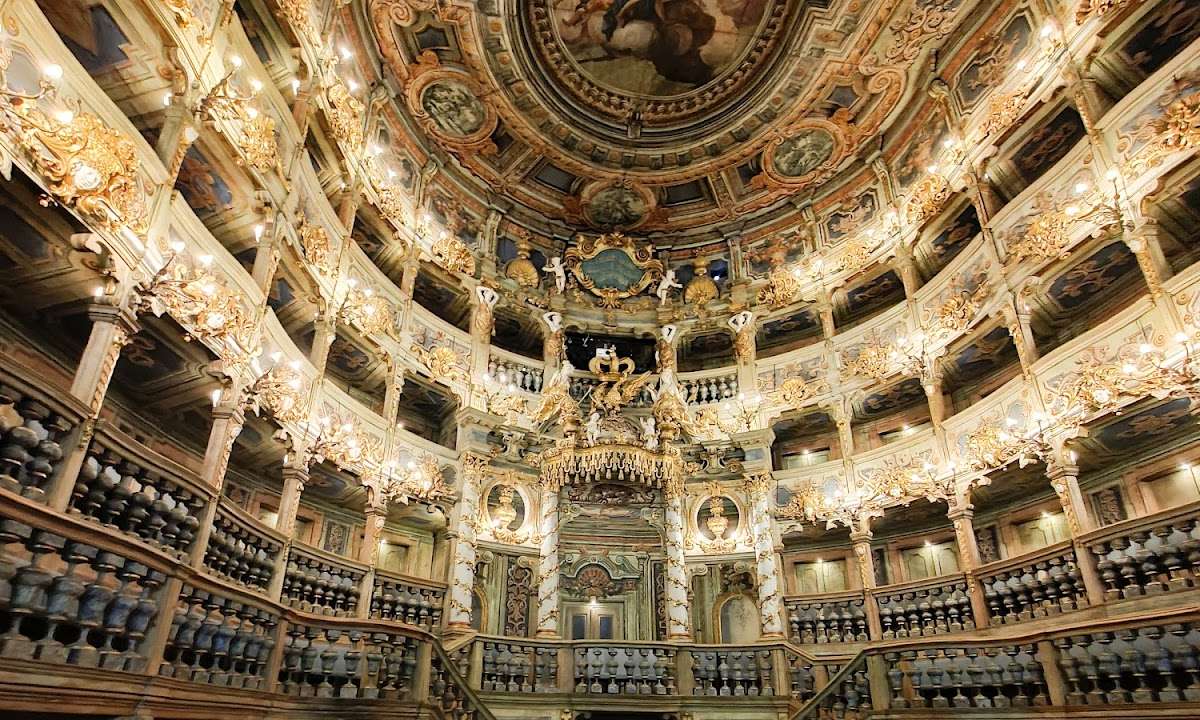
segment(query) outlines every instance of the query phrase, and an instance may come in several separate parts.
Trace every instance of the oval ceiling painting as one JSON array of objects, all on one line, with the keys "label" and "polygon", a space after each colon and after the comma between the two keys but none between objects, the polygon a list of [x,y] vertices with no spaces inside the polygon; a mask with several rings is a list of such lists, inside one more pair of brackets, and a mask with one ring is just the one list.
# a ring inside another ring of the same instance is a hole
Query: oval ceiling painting
[{"label": "oval ceiling painting", "polygon": [[600,2],[581,0],[555,0],[553,13],[556,30],[574,61],[593,82],[626,93],[657,97],[683,94],[709,83],[735,64],[757,31],[769,0],[607,0]]},{"label": "oval ceiling painting", "polygon": [[774,166],[779,173],[787,177],[801,177],[807,175],[829,160],[833,153],[835,141],[830,132],[817,128],[808,128],[786,139],[775,149],[772,157]]},{"label": "oval ceiling painting", "polygon": [[467,137],[479,131],[487,118],[487,111],[472,91],[464,84],[455,80],[438,80],[425,87],[420,97],[422,109],[431,117],[439,130],[447,135],[461,137]]},{"label": "oval ceiling painting", "polygon": [[637,224],[644,218],[647,211],[646,202],[641,195],[628,188],[617,186],[611,186],[599,190],[586,201],[585,210],[589,220],[595,225],[603,227],[630,227]]}]

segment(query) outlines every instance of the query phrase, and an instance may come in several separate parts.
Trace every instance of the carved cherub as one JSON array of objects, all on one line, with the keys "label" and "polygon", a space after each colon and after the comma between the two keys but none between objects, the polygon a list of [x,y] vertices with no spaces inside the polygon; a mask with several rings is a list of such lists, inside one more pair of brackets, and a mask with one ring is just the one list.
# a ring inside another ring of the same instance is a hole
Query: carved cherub
[{"label": "carved cherub", "polygon": [[682,288],[682,285],[676,281],[676,271],[673,269],[668,269],[665,273],[656,290],[656,294],[661,305],[668,301],[670,292],[672,288]]},{"label": "carved cherub", "polygon": [[561,294],[565,291],[566,277],[565,269],[562,263],[562,257],[556,256],[548,259],[549,264],[543,267],[542,270],[553,275],[556,291]]}]

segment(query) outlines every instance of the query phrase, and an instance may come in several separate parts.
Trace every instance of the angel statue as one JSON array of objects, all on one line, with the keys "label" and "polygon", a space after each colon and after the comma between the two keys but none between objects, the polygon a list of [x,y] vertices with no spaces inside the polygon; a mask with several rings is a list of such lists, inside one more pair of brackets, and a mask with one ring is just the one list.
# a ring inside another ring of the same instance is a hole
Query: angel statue
[{"label": "angel statue", "polygon": [[534,425],[539,426],[559,416],[565,430],[577,429],[580,419],[578,403],[570,396],[570,379],[574,371],[573,365],[567,360],[563,360],[562,364],[543,387],[541,395],[541,401],[532,415]]},{"label": "angel statue", "polygon": [[592,412],[589,417],[585,425],[585,430],[587,443],[593,446],[597,444],[601,430],[600,423],[600,414],[597,412]]},{"label": "angel statue", "polygon": [[656,289],[656,294],[659,299],[660,305],[664,304],[668,301],[670,292],[672,288],[682,288],[682,285],[676,281],[676,270],[670,269],[665,272]]},{"label": "angel statue", "polygon": [[641,439],[646,450],[655,451],[658,447],[659,441],[656,426],[656,419],[651,416],[641,417],[640,422],[642,429],[642,434]]},{"label": "angel statue", "polygon": [[542,270],[553,275],[556,289],[559,294],[563,293],[565,289],[566,279],[565,269],[562,263],[562,257],[556,256],[548,259],[549,264],[543,267]]}]

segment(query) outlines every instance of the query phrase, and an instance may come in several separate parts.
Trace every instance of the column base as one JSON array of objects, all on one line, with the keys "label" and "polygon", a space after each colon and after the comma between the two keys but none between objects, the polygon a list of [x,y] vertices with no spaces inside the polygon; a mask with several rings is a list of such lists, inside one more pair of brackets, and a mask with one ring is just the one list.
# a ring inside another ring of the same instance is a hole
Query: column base
[{"label": "column base", "polygon": [[678,641],[689,642],[693,639],[690,633],[670,633],[667,638],[668,641]]},{"label": "column base", "polygon": [[762,633],[760,636],[760,640],[783,640],[787,637],[782,633],[772,632],[770,633]]},{"label": "column base", "polygon": [[560,637],[557,631],[545,630],[538,630],[535,635],[535,638],[540,639],[556,640],[561,638]]}]

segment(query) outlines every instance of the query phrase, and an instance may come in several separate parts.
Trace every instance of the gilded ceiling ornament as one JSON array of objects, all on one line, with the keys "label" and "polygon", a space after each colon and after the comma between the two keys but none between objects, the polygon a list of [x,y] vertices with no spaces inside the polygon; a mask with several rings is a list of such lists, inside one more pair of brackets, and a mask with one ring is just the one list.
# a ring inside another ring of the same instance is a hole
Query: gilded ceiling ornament
[{"label": "gilded ceiling ornament", "polygon": [[982,471],[1000,468],[1017,459],[1022,467],[1045,456],[1047,449],[1039,434],[1025,434],[1007,422],[1003,422],[997,417],[986,419],[968,433],[962,442],[962,451],[965,463],[971,470]]},{"label": "gilded ceiling ornament", "polygon": [[694,272],[684,291],[684,302],[689,305],[702,306],[718,297],[719,291],[715,282],[709,275],[709,263],[707,259],[698,258],[693,261]]},{"label": "gilded ceiling ornament", "polygon": [[653,247],[648,245],[639,246],[630,238],[620,233],[611,233],[592,238],[581,235],[577,237],[577,244],[567,249],[563,257],[563,266],[572,274],[579,285],[600,298],[602,307],[614,309],[620,306],[621,300],[636,296],[663,277],[664,269],[662,262],[653,257]]},{"label": "gilded ceiling ornament", "polygon": [[[1141,119],[1132,139],[1144,141],[1146,146],[1139,149],[1130,165],[1130,171],[1137,174],[1158,165],[1168,156],[1200,146],[1200,73],[1193,73],[1174,79],[1170,91],[1157,101],[1157,114],[1150,114]],[[1123,136],[1118,144],[1118,150],[1127,151],[1131,140]]]},{"label": "gilded ceiling ornament", "polygon": [[411,460],[403,466],[399,466],[393,461],[384,462],[384,472],[372,475],[369,480],[380,496],[389,501],[399,501],[406,504],[415,499],[426,502],[435,502],[448,498],[451,494],[449,489],[445,484],[441,467],[436,457],[424,452],[415,460]]},{"label": "gilded ceiling ornament", "polygon": [[1088,416],[1117,409],[1128,399],[1150,396],[1160,399],[1168,397],[1186,397],[1194,400],[1200,396],[1200,385],[1195,366],[1187,362],[1181,367],[1173,367],[1165,364],[1160,350],[1150,343],[1142,343],[1137,347],[1124,347],[1112,354],[1100,347],[1093,347],[1082,352],[1076,362],[1077,368],[1052,389],[1050,409],[1059,422],[1080,422]]},{"label": "gilded ceiling ornament", "polygon": [[906,220],[909,224],[919,227],[933,218],[939,213],[951,196],[951,189],[948,180],[943,176],[937,173],[929,173],[914,186],[906,202],[905,209]]},{"label": "gilded ceiling ornament", "polygon": [[328,105],[326,114],[332,131],[335,137],[355,151],[364,144],[365,109],[362,102],[352,95],[348,87],[340,77],[330,82],[325,92]]},{"label": "gilded ceiling ornament", "polygon": [[468,275],[473,275],[476,268],[474,257],[467,245],[455,235],[444,231],[433,244],[431,249],[431,253],[436,263],[448,271],[462,273]]},{"label": "gilded ceiling ornament", "polygon": [[822,391],[824,383],[820,381],[810,382],[799,376],[794,376],[783,381],[775,393],[776,400],[792,408],[799,408]]},{"label": "gilded ceiling ornament", "polygon": [[42,176],[49,190],[49,196],[43,203],[53,200],[77,211],[109,232],[129,231],[138,236],[144,235],[148,229],[149,213],[145,186],[139,175],[140,167],[133,142],[125,135],[109,127],[92,113],[65,111],[50,116],[39,106],[42,99],[58,99],[58,87],[45,79],[36,93],[26,95],[10,88],[7,75],[13,53],[4,51],[0,56],[0,121],[6,132],[12,133],[27,152],[36,172]]},{"label": "gilded ceiling ornament", "polygon": [[1007,261],[1013,264],[1029,259],[1036,261],[1065,258],[1076,240],[1073,233],[1082,223],[1094,224],[1099,230],[1119,222],[1119,212],[1113,203],[1106,198],[1097,190],[1091,190],[1085,194],[1068,201],[1052,204],[1037,215],[1025,229],[1021,236],[1007,247]]},{"label": "gilded ceiling ornament", "polygon": [[1079,0],[1075,12],[1075,24],[1081,25],[1092,17],[1101,17],[1113,11],[1124,7],[1128,2],[1128,0]]},{"label": "gilded ceiling ornament", "polygon": [[328,460],[341,467],[348,468],[361,468],[378,466],[382,461],[382,440],[372,434],[364,432],[358,427],[356,418],[343,419],[327,415],[310,423],[315,429],[316,434],[306,449],[305,458],[310,466]]},{"label": "gilded ceiling ornament", "polygon": [[327,276],[332,276],[336,270],[336,254],[327,231],[320,224],[310,223],[305,217],[301,216],[297,229],[303,250],[304,260],[321,274]]},{"label": "gilded ceiling ornament", "polygon": [[356,326],[366,334],[383,334],[394,336],[395,328],[394,309],[389,301],[369,288],[358,292],[350,291],[341,309],[341,315],[344,320]]},{"label": "gilded ceiling ornament", "polygon": [[469,383],[468,364],[466,358],[455,352],[453,348],[445,345],[439,345],[428,349],[417,343],[413,343],[409,348],[419,363],[426,369],[433,380],[438,381],[450,386],[465,384]]},{"label": "gilded ceiling ornament", "polygon": [[884,340],[878,333],[873,331],[857,349],[856,353],[851,357],[846,357],[844,352],[841,373],[842,378],[847,379],[857,376],[867,378],[878,382],[886,379],[898,371],[897,362],[898,351],[893,344]]},{"label": "gilded ceiling ornament", "polygon": [[190,0],[164,0],[165,6],[174,16],[179,27],[185,30],[196,28],[199,24],[195,16],[191,6]]},{"label": "gilded ceiling ornament", "polygon": [[176,255],[142,289],[148,308],[157,316],[167,313],[188,331],[189,336],[206,343],[224,345],[226,350],[236,356],[243,357],[253,354],[257,327],[256,313],[241,303],[242,294],[231,289],[226,282],[202,266],[190,268]]},{"label": "gilded ceiling ornament", "polygon": [[263,407],[267,408],[276,419],[283,423],[297,423],[305,417],[306,411],[304,405],[309,393],[309,387],[297,370],[289,365],[278,365],[257,379],[248,392],[248,406],[258,415]]},{"label": "gilded ceiling ornament", "polygon": [[979,267],[967,280],[961,275],[954,278],[944,295],[941,303],[933,313],[931,332],[939,332],[953,334],[961,333],[968,328],[990,293],[986,271]]},{"label": "gilded ceiling ornament", "polygon": [[884,54],[884,62],[890,65],[911,63],[925,47],[936,47],[955,27],[954,18],[955,12],[961,3],[960,0],[913,0],[905,17],[892,22],[889,28],[892,34],[892,43]]},{"label": "gilded ceiling ornament", "polygon": [[276,125],[274,118],[254,107],[252,102],[257,93],[252,91],[248,97],[240,94],[232,84],[232,72],[209,91],[201,102],[201,110],[214,118],[230,124],[239,129],[239,135],[233,139],[242,155],[239,159],[262,173],[277,167],[279,153],[275,131]]},{"label": "gilded ceiling ornament", "polygon": [[505,276],[515,281],[521,288],[534,288],[539,285],[540,277],[537,269],[530,259],[532,247],[526,232],[516,238],[517,256],[505,266]]},{"label": "gilded ceiling ornament", "polygon": [[1026,99],[1027,90],[1023,88],[1007,93],[993,93],[988,99],[983,121],[976,132],[981,140],[991,136],[1001,134],[1015,123],[1023,113]]},{"label": "gilded ceiling ornament", "polygon": [[795,301],[801,294],[802,286],[794,271],[784,267],[776,267],[771,269],[768,275],[768,285],[758,290],[757,303],[770,305],[774,307],[782,307]]}]

